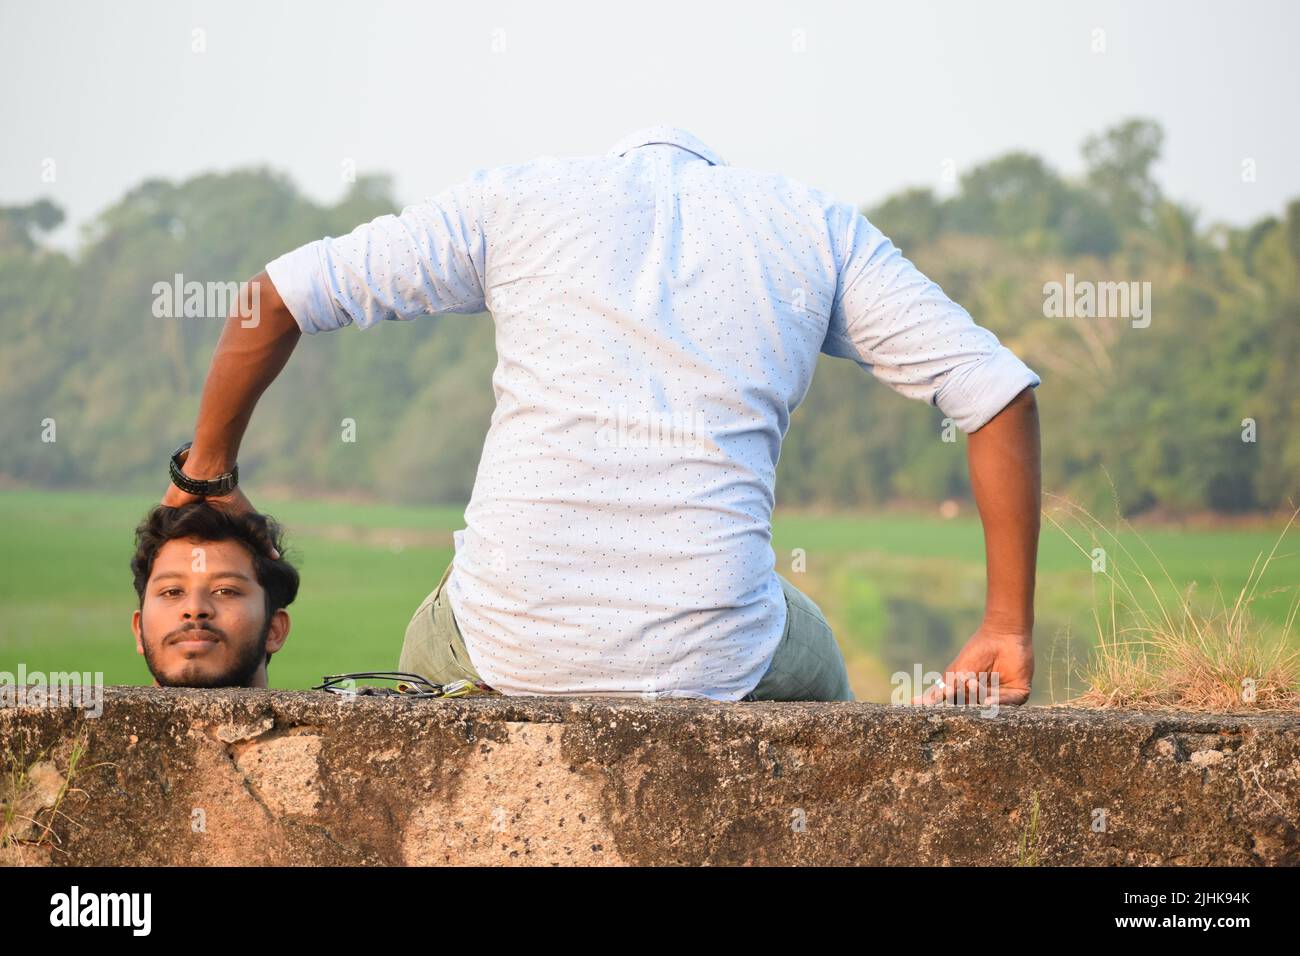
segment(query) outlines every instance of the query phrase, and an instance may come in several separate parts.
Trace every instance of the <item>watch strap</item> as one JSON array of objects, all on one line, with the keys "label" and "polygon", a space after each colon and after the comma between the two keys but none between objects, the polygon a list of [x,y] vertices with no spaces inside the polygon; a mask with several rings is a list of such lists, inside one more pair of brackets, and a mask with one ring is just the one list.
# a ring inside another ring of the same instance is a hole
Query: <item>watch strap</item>
[{"label": "watch strap", "polygon": [[238,463],[228,472],[213,479],[198,479],[185,475],[181,466],[181,456],[186,455],[192,445],[192,441],[187,441],[177,448],[170,458],[169,472],[171,480],[181,491],[200,496],[222,496],[230,493],[236,487],[238,480]]}]

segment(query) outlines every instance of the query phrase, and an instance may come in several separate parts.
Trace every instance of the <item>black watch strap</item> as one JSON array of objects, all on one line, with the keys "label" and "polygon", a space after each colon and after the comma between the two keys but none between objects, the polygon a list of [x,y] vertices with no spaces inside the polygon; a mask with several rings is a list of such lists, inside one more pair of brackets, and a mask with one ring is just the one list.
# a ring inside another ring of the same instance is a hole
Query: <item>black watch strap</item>
[{"label": "black watch strap", "polygon": [[222,496],[230,493],[236,487],[238,480],[238,463],[229,472],[212,479],[196,479],[185,475],[181,468],[182,458],[186,457],[193,441],[186,441],[175,450],[171,457],[169,470],[171,481],[179,488],[187,493],[205,497],[212,496]]}]

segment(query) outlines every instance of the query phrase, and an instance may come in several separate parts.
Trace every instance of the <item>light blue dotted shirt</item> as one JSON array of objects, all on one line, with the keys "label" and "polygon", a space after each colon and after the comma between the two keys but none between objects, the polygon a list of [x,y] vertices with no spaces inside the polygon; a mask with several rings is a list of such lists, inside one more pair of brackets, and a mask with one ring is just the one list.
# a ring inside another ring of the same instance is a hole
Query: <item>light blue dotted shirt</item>
[{"label": "light blue dotted shirt", "polygon": [[810,387],[819,352],[852,360],[899,394],[937,406],[967,433],[984,424],[1038,376],[922,273],[853,206],[781,175],[735,167],[683,128],[656,126],[632,132],[600,156],[552,157],[479,170],[435,196],[339,236],[311,242],[269,263],[266,270],[304,333],[447,313],[492,313],[498,358],[492,381],[497,400],[447,586],[448,598],[474,665],[485,681],[504,693],[741,699],[755,687],[773,659],[787,616],[770,540],[776,464],[790,416]]}]

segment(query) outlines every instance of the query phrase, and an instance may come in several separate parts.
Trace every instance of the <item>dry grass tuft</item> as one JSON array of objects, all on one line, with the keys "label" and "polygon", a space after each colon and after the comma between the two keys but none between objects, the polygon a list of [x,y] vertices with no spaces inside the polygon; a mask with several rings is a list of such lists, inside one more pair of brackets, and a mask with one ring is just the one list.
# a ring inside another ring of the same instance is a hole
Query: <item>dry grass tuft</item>
[{"label": "dry grass tuft", "polygon": [[[1090,658],[1079,673],[1089,690],[1066,703],[1070,706],[1163,709],[1206,712],[1267,712],[1300,710],[1300,650],[1291,648],[1291,633],[1300,601],[1300,589],[1282,587],[1257,594],[1258,586],[1300,510],[1294,511],[1267,558],[1258,555],[1241,590],[1229,604],[1217,587],[1219,607],[1207,611],[1192,602],[1195,581],[1180,589],[1153,551],[1125,519],[1122,523],[1141,541],[1178,597],[1176,606],[1167,606],[1155,585],[1120,539],[1083,508],[1059,496],[1047,495],[1061,502],[1062,511],[1086,525],[1093,547],[1105,548],[1105,563],[1093,577],[1104,576],[1109,584],[1109,605],[1092,609],[1098,637]],[[1269,593],[1297,589],[1283,626],[1257,624],[1251,614],[1251,603]],[[1049,512],[1044,513],[1092,563],[1093,548],[1086,548]],[[1139,583],[1124,572],[1126,564],[1135,570]]]},{"label": "dry grass tuft", "polygon": [[71,741],[66,773],[61,773],[42,751],[30,764],[17,754],[10,754],[5,768],[0,774],[0,863],[22,862],[25,858],[23,851],[29,849],[43,849],[62,852],[58,845],[61,841],[53,828],[60,819],[71,825],[78,825],[62,810],[68,794],[85,792],[73,786],[74,780],[83,769],[80,765],[88,750],[88,734],[84,734]]}]

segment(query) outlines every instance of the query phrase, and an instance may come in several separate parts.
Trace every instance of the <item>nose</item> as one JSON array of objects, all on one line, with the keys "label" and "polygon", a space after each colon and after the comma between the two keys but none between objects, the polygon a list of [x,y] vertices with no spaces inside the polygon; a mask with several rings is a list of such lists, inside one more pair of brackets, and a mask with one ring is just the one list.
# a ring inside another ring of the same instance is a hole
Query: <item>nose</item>
[{"label": "nose", "polygon": [[209,597],[199,589],[194,589],[190,594],[182,611],[182,616],[185,621],[209,621],[212,616],[212,607]]}]

